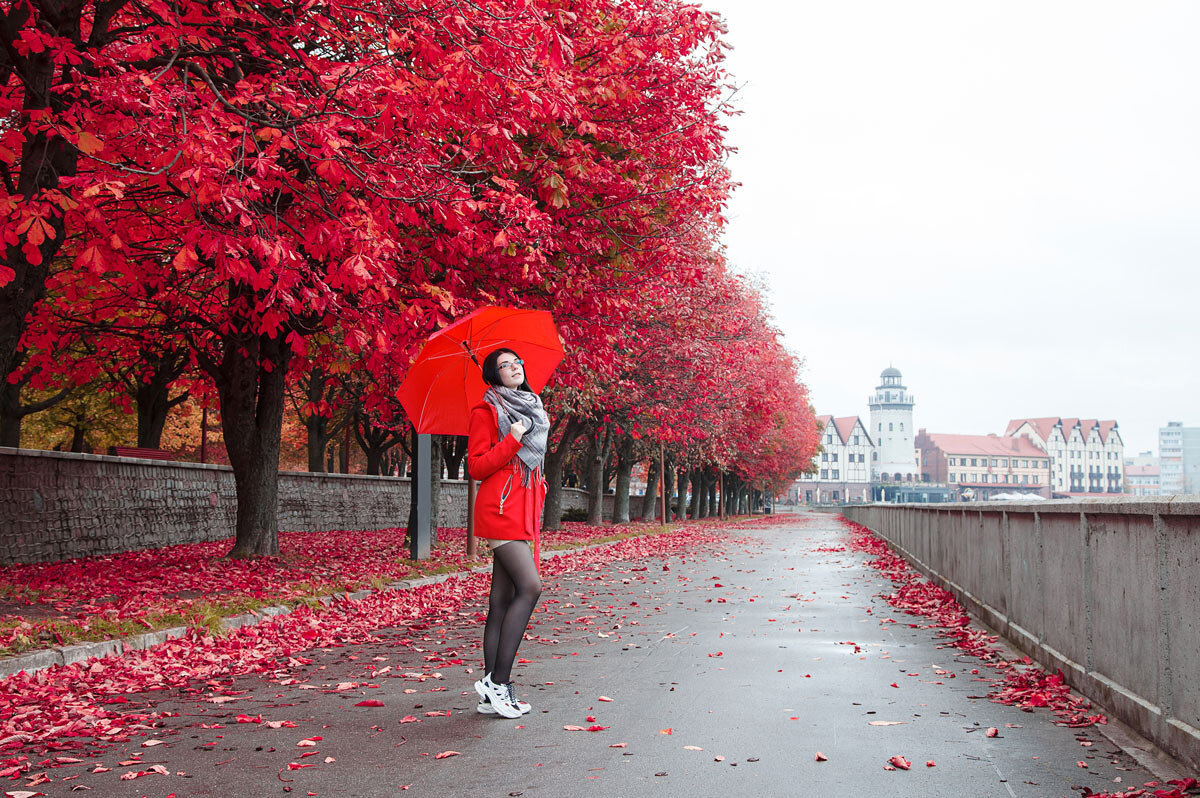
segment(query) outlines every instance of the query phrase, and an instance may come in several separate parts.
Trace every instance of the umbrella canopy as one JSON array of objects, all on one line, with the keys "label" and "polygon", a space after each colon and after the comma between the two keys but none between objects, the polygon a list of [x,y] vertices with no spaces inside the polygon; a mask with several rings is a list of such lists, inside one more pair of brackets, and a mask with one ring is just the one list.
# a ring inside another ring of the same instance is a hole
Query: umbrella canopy
[{"label": "umbrella canopy", "polygon": [[483,307],[429,337],[396,394],[419,433],[466,435],[468,430],[470,409],[481,401],[488,386],[482,379],[481,365],[488,354],[498,348],[510,348],[523,359],[526,378],[535,393],[541,390],[565,354],[550,312],[497,307]]}]

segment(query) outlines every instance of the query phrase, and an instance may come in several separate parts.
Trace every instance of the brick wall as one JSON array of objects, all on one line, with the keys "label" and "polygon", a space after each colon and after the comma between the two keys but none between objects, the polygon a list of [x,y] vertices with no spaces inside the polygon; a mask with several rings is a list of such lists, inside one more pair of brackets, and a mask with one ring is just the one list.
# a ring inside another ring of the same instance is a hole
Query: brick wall
[{"label": "brick wall", "polygon": [[[232,538],[237,504],[233,474],[230,467],[0,447],[0,563],[49,561],[185,543]],[[376,529],[406,525],[411,487],[407,478],[296,472],[281,472],[279,488],[279,527],[286,532],[340,529]],[[466,526],[466,482],[450,480],[443,482],[440,526]],[[586,508],[586,493],[564,488],[563,509]],[[605,497],[604,516],[611,519],[612,495]],[[634,498],[631,508],[640,509],[640,498]]]}]

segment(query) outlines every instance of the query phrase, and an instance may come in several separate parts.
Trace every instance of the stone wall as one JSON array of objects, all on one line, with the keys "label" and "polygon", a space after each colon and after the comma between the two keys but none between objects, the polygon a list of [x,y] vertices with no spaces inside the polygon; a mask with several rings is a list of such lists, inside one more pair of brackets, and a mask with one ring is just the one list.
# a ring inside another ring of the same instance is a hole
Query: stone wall
[{"label": "stone wall", "polygon": [[844,516],[878,533],[915,566],[948,589],[972,612],[1049,670],[1061,669],[1072,686],[1189,766],[1200,769],[1200,639],[1200,502],[1194,497],[1162,497],[1158,500],[1014,502],[928,505],[871,505],[845,508]]},{"label": "stone wall", "polygon": [[[185,543],[226,539],[232,537],[237,505],[232,469],[226,466],[5,448],[0,447],[0,562],[50,561]],[[281,472],[279,488],[279,526],[284,532],[342,529],[376,529],[407,525],[410,491],[408,478],[297,472]],[[443,481],[440,526],[466,526],[466,482]],[[577,489],[564,489],[563,509],[586,508],[587,494]],[[604,497],[605,519],[611,518],[612,495]],[[640,510],[641,498],[635,498],[632,507]]]}]

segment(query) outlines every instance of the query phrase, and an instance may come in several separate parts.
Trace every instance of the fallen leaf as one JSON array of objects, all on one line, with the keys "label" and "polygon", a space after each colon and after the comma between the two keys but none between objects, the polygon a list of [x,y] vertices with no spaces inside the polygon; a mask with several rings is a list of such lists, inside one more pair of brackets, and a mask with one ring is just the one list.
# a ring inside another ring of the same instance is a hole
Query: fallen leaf
[{"label": "fallen leaf", "polygon": [[673,734],[673,727],[669,727],[664,729],[660,729],[660,734],[664,734],[669,735]]},{"label": "fallen leaf", "polygon": [[999,732],[998,728],[994,727],[988,727],[985,733],[986,737],[990,738],[994,738],[998,736]]},{"label": "fallen leaf", "polygon": [[700,751],[705,750],[701,747],[692,745],[683,746],[686,751],[687,750]]},{"label": "fallen leaf", "polygon": [[613,701],[613,699],[609,697],[605,696],[599,696],[597,701],[605,702],[609,702]]},{"label": "fallen leaf", "polygon": [[821,752],[817,751],[814,756],[815,761],[820,762],[827,761],[827,756]]},{"label": "fallen leaf", "polygon": [[620,742],[618,743],[611,744],[607,747],[616,748],[623,748],[627,747],[627,742]]},{"label": "fallen leaf", "polygon": [[164,744],[164,741],[156,739],[151,739],[145,741],[141,743],[141,747],[152,747]]},{"label": "fallen leaf", "polygon": [[435,755],[435,759],[443,759],[455,756],[460,755],[460,752],[449,750],[438,753]]},{"label": "fallen leaf", "polygon": [[896,755],[889,758],[888,762],[895,767],[904,770],[909,770],[911,767],[911,762],[901,755]]},{"label": "fallen leaf", "polygon": [[925,764],[927,768],[928,767],[935,767],[936,763],[932,760],[927,760]]},{"label": "fallen leaf", "polygon": [[867,725],[876,726],[880,726],[903,725],[907,722],[889,721],[870,721]]},{"label": "fallen leaf", "polygon": [[368,699],[359,702],[354,705],[360,707],[384,707],[385,705],[382,701],[374,699]]}]

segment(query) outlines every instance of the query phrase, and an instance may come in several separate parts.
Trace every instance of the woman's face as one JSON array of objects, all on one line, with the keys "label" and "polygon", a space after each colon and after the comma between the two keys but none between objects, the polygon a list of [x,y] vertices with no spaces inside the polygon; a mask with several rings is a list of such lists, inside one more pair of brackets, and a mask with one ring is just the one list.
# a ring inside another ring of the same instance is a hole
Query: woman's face
[{"label": "woman's face", "polygon": [[503,385],[509,388],[519,388],[525,380],[522,361],[514,354],[506,351],[497,358],[497,365]]}]

